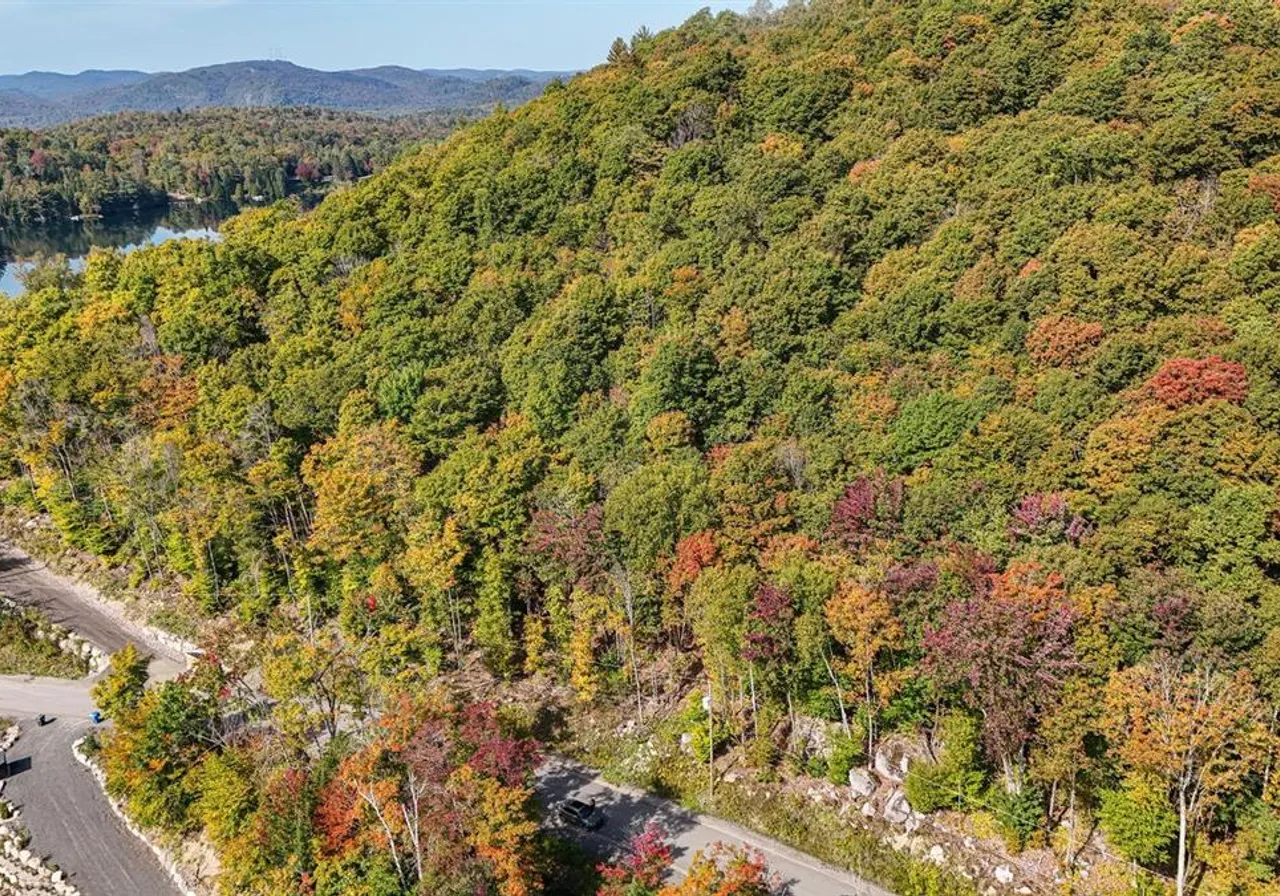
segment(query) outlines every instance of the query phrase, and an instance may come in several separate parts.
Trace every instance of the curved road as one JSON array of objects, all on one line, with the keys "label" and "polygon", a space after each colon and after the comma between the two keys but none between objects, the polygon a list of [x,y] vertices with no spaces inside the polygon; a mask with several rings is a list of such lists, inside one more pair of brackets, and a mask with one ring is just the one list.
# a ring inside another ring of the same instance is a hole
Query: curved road
[{"label": "curved road", "polygon": [[[21,737],[8,755],[10,771],[3,794],[21,810],[23,824],[30,833],[33,852],[51,857],[84,896],[178,896],[178,891],[151,851],[122,824],[110,807],[95,778],[72,754],[72,744],[92,727],[87,717],[93,706],[89,694],[91,680],[71,681],[0,675],[0,716],[15,719],[22,727]],[[113,652],[131,641],[139,644],[145,640],[133,627],[93,604],[82,588],[59,577],[18,550],[0,542],[0,592],[21,604],[38,608],[53,621],[77,633],[104,651]],[[176,674],[184,666],[178,657],[158,655],[152,669],[164,678]],[[34,720],[41,712],[55,719],[50,725],[38,727]]]},{"label": "curved road", "polygon": [[593,799],[606,817],[606,825],[598,832],[591,833],[574,828],[563,829],[589,848],[608,853],[621,853],[632,836],[641,831],[647,822],[655,821],[664,829],[673,847],[675,872],[684,876],[695,854],[719,842],[748,845],[762,851],[771,870],[788,883],[794,896],[894,896],[891,892],[842,870],[833,867],[773,840],[718,818],[692,813],[673,803],[636,790],[610,785],[589,768],[563,758],[552,758],[538,772],[537,791],[547,807],[571,796],[589,801]]},{"label": "curved road", "polygon": [[[148,849],[119,823],[90,773],[73,757],[70,745],[90,727],[87,716],[92,707],[88,694],[89,683],[0,676],[0,715],[30,720],[41,711],[59,718],[45,729],[23,723],[23,734],[9,760],[30,759],[30,768],[18,772],[5,787],[6,795],[21,805],[34,850],[52,857],[86,896],[177,896],[177,891]],[[894,896],[891,892],[770,839],[717,818],[691,813],[673,803],[635,790],[610,785],[585,766],[556,757],[539,769],[537,791],[548,807],[569,796],[596,800],[609,819],[603,830],[594,834],[570,828],[570,833],[595,850],[613,854],[624,849],[630,837],[651,820],[659,822],[673,842],[676,872],[683,875],[696,852],[719,842],[744,843],[762,851],[774,871],[790,884],[793,896]],[[0,542],[0,591],[20,603],[39,608],[54,620],[108,651],[143,640],[133,628],[94,604],[85,590],[63,579],[20,552]],[[153,673],[166,678],[182,668],[181,658],[169,656],[153,664]]]},{"label": "curved road", "polygon": [[48,716],[80,720],[87,719],[94,707],[89,692],[90,684],[87,680],[74,681],[16,676],[0,676],[0,716],[20,721],[33,719],[42,712]]},{"label": "curved road", "polygon": [[40,854],[48,854],[84,896],[175,896],[178,892],[147,846],[127,830],[110,808],[95,778],[73,757],[71,745],[92,726],[88,721],[66,716],[42,728],[23,723],[23,734],[9,757],[21,769],[5,784],[5,796],[22,810],[22,823],[31,835],[31,849]]},{"label": "curved road", "polygon": [[37,609],[52,622],[74,632],[108,654],[114,653],[132,642],[154,654],[150,670],[153,680],[173,677],[185,668],[185,657],[151,644],[144,632],[93,600],[90,589],[57,575],[43,563],[15,547],[0,540],[0,593],[21,605]]}]

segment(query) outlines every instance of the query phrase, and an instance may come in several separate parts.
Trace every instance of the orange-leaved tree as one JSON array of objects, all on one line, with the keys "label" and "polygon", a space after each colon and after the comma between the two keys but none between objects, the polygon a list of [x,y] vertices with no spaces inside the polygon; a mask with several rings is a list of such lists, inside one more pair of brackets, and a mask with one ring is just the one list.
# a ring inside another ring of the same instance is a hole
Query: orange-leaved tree
[{"label": "orange-leaved tree", "polygon": [[884,695],[877,683],[877,671],[884,654],[902,641],[904,633],[903,626],[895,615],[887,597],[881,590],[868,588],[852,581],[843,583],[825,606],[825,615],[833,637],[844,647],[843,667],[850,677],[861,684],[866,715],[867,756],[869,763],[874,757],[876,729],[876,709]]},{"label": "orange-leaved tree", "polygon": [[1212,816],[1214,808],[1240,790],[1251,770],[1260,766],[1268,754],[1267,711],[1248,672],[1225,673],[1207,664],[1189,664],[1182,658],[1164,657],[1115,673],[1107,687],[1105,720],[1107,733],[1122,763],[1131,771],[1154,776],[1166,786],[1179,818],[1176,883],[1178,896],[1186,893],[1195,837]]}]

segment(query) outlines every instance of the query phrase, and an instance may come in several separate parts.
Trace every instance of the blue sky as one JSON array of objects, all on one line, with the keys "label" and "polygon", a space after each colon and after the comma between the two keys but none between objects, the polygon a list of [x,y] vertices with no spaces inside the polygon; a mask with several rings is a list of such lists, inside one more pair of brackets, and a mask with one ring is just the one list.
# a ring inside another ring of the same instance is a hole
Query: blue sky
[{"label": "blue sky", "polygon": [[566,69],[586,68],[602,60],[614,36],[629,36],[643,24],[655,30],[679,23],[704,6],[744,10],[750,3],[730,0],[0,0],[0,74],[21,73],[32,69],[71,72],[92,68],[178,70],[225,61],[279,57],[314,68],[341,69],[387,64],[424,68],[472,67]]}]

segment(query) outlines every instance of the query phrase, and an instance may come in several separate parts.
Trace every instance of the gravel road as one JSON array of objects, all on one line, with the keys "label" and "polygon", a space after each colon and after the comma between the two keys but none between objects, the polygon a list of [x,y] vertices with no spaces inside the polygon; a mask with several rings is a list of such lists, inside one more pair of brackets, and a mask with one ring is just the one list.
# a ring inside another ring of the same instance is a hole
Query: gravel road
[{"label": "gravel road", "polygon": [[81,720],[87,719],[94,706],[89,694],[89,684],[85,681],[73,681],[15,676],[0,676],[0,716],[17,719],[34,718],[41,713],[53,717]]}]

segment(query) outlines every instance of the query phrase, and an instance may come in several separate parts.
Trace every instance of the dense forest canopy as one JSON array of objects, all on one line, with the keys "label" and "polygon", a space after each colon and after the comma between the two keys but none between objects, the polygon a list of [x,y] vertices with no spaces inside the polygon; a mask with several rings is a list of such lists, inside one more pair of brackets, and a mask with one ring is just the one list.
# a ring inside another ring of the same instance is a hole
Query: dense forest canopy
[{"label": "dense forest canopy", "polygon": [[332,182],[351,182],[380,170],[413,144],[445,136],[460,120],[453,112],[386,118],[301,108],[291,109],[206,110],[182,113],[121,113],[44,130],[0,129],[0,230],[66,218],[115,212],[166,203],[170,194],[197,199],[228,201],[274,201],[301,190],[321,188]]},{"label": "dense forest canopy", "polygon": [[[1280,8],[1262,0],[873,0],[813,0],[762,18],[702,12],[677,29],[615,43],[607,63],[513,112],[500,111],[300,216],[285,205],[248,213],[226,226],[223,244],[176,243],[124,257],[97,253],[82,276],[48,268],[0,317],[0,454],[13,475],[5,500],[47,510],[67,540],[148,576],[175,575],[206,618],[233,620],[281,657],[300,639],[345,656],[340,693],[395,691],[482,658],[494,676],[566,682],[582,704],[642,702],[648,664],[678,653],[724,706],[722,750],[741,747],[760,770],[778,761],[773,734],[801,712],[839,725],[855,763],[891,734],[934,733],[942,754],[907,780],[917,808],[990,809],[1014,846],[1054,837],[1067,816],[1099,821],[1113,851],[1207,893],[1275,893],[1280,862],[1280,796],[1272,776],[1280,673]],[[374,841],[354,835],[315,851],[273,841],[275,883],[337,893],[357,868],[378,868],[388,894],[414,891]],[[216,770],[244,787],[244,817],[216,828],[242,892],[275,892],[240,854],[297,755],[243,747],[216,761],[265,767],[257,778]],[[200,826],[198,776],[180,775],[160,820],[174,828]],[[292,783],[314,794],[333,774],[321,761]]]}]

